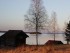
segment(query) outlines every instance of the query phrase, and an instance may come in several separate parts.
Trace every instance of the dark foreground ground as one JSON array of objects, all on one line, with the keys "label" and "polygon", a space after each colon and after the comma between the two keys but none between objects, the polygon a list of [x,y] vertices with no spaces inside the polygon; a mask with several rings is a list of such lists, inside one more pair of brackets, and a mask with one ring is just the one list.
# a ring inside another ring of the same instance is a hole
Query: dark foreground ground
[{"label": "dark foreground ground", "polygon": [[40,46],[29,45],[25,46],[24,45],[14,48],[2,48],[0,49],[0,53],[70,53],[70,45],[38,45]]}]

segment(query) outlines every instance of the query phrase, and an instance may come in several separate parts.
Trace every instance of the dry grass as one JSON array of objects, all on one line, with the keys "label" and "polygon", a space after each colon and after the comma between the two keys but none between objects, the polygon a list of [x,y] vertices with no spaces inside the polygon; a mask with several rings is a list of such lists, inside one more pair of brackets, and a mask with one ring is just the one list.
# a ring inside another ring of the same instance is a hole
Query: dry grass
[{"label": "dry grass", "polygon": [[8,49],[10,48],[7,49],[7,48],[0,49],[0,53],[70,53],[70,45],[45,45],[41,46],[43,45],[37,46],[32,46],[34,45],[30,46],[29,45],[25,46],[22,46],[15,48]]}]

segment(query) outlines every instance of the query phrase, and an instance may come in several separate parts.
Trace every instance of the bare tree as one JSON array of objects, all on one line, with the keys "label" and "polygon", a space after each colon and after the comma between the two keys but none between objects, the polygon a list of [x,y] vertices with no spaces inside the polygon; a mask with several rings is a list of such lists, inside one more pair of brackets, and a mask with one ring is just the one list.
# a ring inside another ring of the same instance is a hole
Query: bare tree
[{"label": "bare tree", "polygon": [[54,42],[55,40],[55,33],[57,33],[59,29],[57,22],[56,16],[56,12],[53,12],[51,16],[50,23],[49,21],[50,25],[50,32],[53,33],[54,37]]},{"label": "bare tree", "polygon": [[38,32],[40,32],[42,28],[43,30],[45,25],[45,24],[47,20],[47,16],[46,11],[43,5],[42,4],[42,0],[31,0],[31,6],[30,7],[27,15],[25,15],[25,20],[26,22],[25,27],[30,30],[36,32],[36,42],[38,46]]}]

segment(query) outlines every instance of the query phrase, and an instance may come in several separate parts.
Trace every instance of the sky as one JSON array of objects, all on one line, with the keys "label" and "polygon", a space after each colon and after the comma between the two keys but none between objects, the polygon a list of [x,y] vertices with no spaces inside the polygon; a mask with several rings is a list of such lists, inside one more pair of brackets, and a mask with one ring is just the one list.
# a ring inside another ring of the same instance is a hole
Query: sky
[{"label": "sky", "polygon": [[[31,0],[0,0],[0,30],[6,30],[15,29],[24,30],[24,15],[27,14],[28,8],[29,10]],[[70,13],[70,5],[69,7],[70,3],[70,0],[43,0],[43,5],[44,5],[48,15],[50,17],[52,12],[55,11],[57,15],[57,22],[60,28],[62,29],[64,27],[64,23],[69,21]]]}]

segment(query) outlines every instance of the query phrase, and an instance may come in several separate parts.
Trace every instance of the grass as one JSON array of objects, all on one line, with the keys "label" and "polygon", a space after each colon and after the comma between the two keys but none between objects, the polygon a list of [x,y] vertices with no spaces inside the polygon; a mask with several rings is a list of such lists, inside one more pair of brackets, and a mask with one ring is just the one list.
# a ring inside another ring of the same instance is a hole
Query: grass
[{"label": "grass", "polygon": [[14,48],[9,48],[11,49],[7,48],[9,49],[5,48],[0,49],[0,53],[70,53],[70,45],[41,45],[37,46],[33,45],[29,45],[25,46],[24,45]]}]

